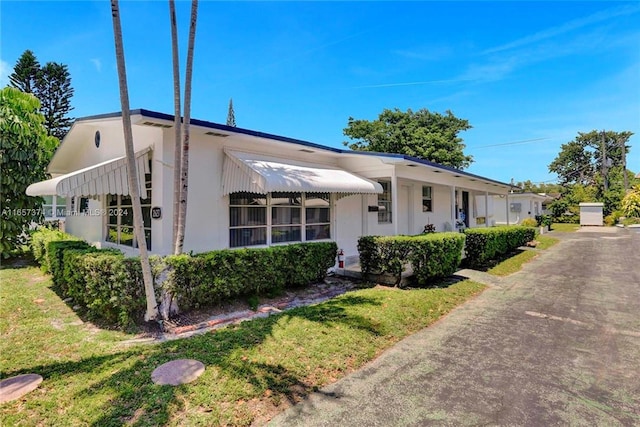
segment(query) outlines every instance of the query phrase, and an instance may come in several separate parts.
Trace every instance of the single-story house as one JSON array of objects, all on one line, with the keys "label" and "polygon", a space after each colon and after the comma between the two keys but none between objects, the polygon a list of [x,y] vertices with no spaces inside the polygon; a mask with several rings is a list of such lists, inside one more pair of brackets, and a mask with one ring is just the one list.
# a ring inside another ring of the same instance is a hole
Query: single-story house
[{"label": "single-story house", "polygon": [[547,204],[553,201],[553,197],[543,194],[527,192],[521,193],[512,193],[493,196],[494,218],[496,225],[513,224],[519,224],[525,219],[530,218],[534,219],[538,215],[548,214]]},{"label": "single-story house", "polygon": [[[223,248],[260,247],[297,242],[332,240],[344,251],[348,261],[357,255],[357,239],[363,235],[414,235],[422,232],[426,224],[433,224],[437,231],[451,231],[457,228],[488,226],[493,222],[491,208],[493,196],[509,197],[510,185],[407,155],[343,150],[285,137],[193,119],[191,125],[188,209],[184,249],[195,253]],[[124,140],[121,113],[115,113],[77,119],[52,158],[48,170],[53,178],[28,186],[27,195],[48,196],[51,209],[64,208],[66,231],[101,247],[116,247],[127,253],[137,253],[132,231],[133,219],[126,175]],[[146,110],[133,110],[131,114],[141,192],[145,234],[151,254],[172,253],[174,137],[173,116]],[[65,206],[56,206],[62,200]]]}]

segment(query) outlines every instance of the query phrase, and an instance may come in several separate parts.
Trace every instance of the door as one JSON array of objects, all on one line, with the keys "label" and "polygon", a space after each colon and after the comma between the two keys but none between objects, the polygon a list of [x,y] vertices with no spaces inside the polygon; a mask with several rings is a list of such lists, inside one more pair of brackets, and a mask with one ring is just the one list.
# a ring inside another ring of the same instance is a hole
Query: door
[{"label": "door", "polygon": [[469,192],[463,190],[462,195],[462,210],[464,213],[464,219],[465,227],[469,228]]},{"label": "door", "polygon": [[412,229],[411,220],[411,202],[410,187],[406,185],[400,185],[400,188],[398,202],[398,208],[399,212],[397,213],[398,225],[398,234],[402,235],[406,235],[411,234],[411,227]]}]

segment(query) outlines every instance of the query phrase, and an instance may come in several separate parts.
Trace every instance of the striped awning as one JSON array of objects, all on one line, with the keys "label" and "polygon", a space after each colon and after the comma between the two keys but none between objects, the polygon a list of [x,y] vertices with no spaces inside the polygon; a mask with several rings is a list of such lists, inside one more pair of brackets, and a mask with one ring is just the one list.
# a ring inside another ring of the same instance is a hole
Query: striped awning
[{"label": "striped awning", "polygon": [[[74,196],[93,197],[105,194],[129,195],[129,188],[127,174],[126,157],[123,156],[47,180],[31,184],[26,190],[26,194],[30,196],[37,196],[54,195],[68,197]],[[138,182],[141,196],[144,197],[145,181],[145,174],[150,173],[149,160],[150,147],[135,154],[138,174]]]},{"label": "striped awning", "polygon": [[375,194],[382,193],[382,188],[380,184],[341,169],[323,165],[311,164],[248,153],[232,151],[225,151],[226,155],[224,160],[222,185],[224,195],[239,192],[246,192],[262,194],[273,192],[321,192],[336,193],[344,195],[353,194]]}]

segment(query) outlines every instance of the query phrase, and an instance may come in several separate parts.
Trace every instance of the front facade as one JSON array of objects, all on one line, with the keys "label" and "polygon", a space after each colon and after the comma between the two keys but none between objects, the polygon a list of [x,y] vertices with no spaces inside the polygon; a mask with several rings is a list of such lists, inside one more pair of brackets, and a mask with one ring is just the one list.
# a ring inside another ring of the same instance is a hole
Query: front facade
[{"label": "front facade", "polygon": [[494,219],[496,225],[514,224],[519,224],[524,220],[528,218],[535,219],[536,216],[549,213],[546,208],[547,204],[554,200],[552,197],[542,194],[527,192],[522,193],[510,193],[506,195],[498,195],[493,197],[494,211]]},{"label": "front facade", "polygon": [[[357,257],[357,239],[363,235],[419,235],[427,224],[434,224],[436,231],[451,231],[466,227],[488,226],[494,222],[493,196],[508,195],[510,185],[407,156],[395,154],[351,152],[278,136],[196,120],[191,121],[188,207],[184,251],[195,253],[224,248],[259,247],[297,242],[334,240],[348,257]],[[65,230],[101,247],[116,247],[132,254],[137,252],[132,230],[133,221],[124,158],[122,119],[118,113],[77,120],[52,159],[48,170],[54,178],[29,186],[27,194],[54,197],[65,202]],[[174,133],[172,116],[145,110],[134,110],[132,114],[134,141],[142,200],[145,235],[151,254],[168,254],[172,252]]]}]

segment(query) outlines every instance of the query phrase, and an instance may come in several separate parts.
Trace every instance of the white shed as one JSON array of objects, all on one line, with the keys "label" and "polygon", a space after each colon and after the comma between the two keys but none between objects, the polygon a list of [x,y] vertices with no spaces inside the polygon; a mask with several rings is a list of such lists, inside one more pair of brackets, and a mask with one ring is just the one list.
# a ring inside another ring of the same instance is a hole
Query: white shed
[{"label": "white shed", "polygon": [[579,204],[580,210],[580,226],[603,226],[603,209],[604,203],[595,202],[591,203],[584,202]]}]

